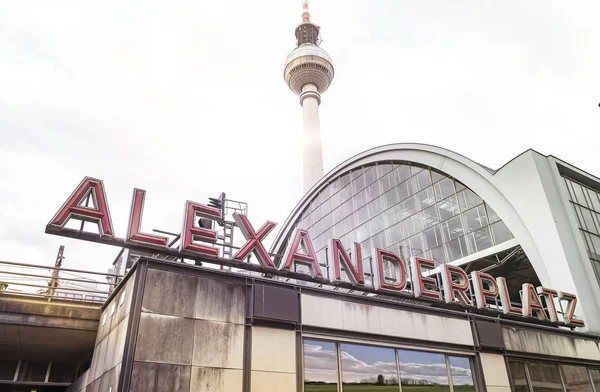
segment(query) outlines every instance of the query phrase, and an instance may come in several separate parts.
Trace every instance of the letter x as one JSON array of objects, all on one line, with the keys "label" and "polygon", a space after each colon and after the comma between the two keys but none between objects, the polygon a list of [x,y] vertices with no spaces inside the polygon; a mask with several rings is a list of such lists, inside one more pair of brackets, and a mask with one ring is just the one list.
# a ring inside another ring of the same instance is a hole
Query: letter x
[{"label": "letter x", "polygon": [[246,216],[235,213],[234,212],[233,217],[244,236],[247,241],[245,245],[233,256],[233,260],[243,262],[246,257],[251,253],[254,253],[263,268],[272,269],[276,269],[269,254],[261,242],[277,224],[268,220],[257,233]]}]

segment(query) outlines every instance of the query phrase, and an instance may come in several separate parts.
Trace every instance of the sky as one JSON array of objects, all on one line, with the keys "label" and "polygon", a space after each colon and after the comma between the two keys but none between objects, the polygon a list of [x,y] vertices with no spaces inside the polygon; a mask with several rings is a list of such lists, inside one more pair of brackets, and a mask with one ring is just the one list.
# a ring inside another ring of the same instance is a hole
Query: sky
[{"label": "sky", "polygon": [[[298,100],[283,82],[283,61],[294,46],[294,28],[301,20],[301,0],[178,2],[120,1],[86,2],[32,1],[0,2],[0,229],[0,259],[52,265],[59,245],[66,245],[64,267],[106,272],[119,249],[43,234],[47,223],[85,175],[103,179],[117,236],[124,237],[133,187],[147,190],[143,227],[179,232],[185,200],[204,202],[224,191],[229,198],[248,202],[250,219],[257,228],[268,219],[282,224],[302,195],[302,115]],[[312,19],[322,27],[323,46],[333,58],[336,74],[330,89],[324,94],[320,110],[325,172],[363,150],[390,143],[417,142],[446,147],[494,169],[529,148],[553,155],[595,175],[600,175],[600,107],[600,53],[598,49],[600,1],[500,1],[310,0]]]}]

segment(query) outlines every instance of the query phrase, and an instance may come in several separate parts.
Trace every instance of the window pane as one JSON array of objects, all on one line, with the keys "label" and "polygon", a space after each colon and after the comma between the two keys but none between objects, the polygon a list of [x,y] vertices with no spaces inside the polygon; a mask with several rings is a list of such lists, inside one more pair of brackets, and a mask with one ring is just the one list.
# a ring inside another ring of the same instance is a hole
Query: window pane
[{"label": "window pane", "polygon": [[449,384],[444,354],[405,350],[398,350],[398,357],[400,369],[400,376],[403,392],[424,392],[428,391],[435,392],[440,392],[449,391]]},{"label": "window pane", "polygon": [[435,194],[438,200],[441,200],[455,193],[454,184],[454,183],[451,179],[447,178],[445,178],[434,185]]},{"label": "window pane", "polygon": [[523,362],[517,362],[509,361],[510,375],[511,375],[514,392],[529,392],[529,389],[526,376],[524,364]]},{"label": "window pane", "polygon": [[423,189],[431,185],[431,178],[429,170],[424,170],[420,172],[414,177],[417,187],[417,189]]},{"label": "window pane", "polygon": [[435,204],[435,198],[433,192],[433,188],[431,187],[427,187],[429,188],[424,189],[418,193],[416,195],[420,205],[421,210],[422,209],[426,208]]},{"label": "window pane", "polygon": [[488,219],[490,223],[493,223],[501,219],[499,217],[497,214],[490,206],[486,204],[485,207],[486,207]]},{"label": "window pane", "polygon": [[463,235],[463,227],[460,215],[443,222],[442,225],[443,233],[445,241],[451,240]]},{"label": "window pane", "polygon": [[486,227],[471,233],[466,236],[468,236],[471,248],[471,253],[479,252],[488,248],[492,246],[491,235],[488,227]]},{"label": "window pane", "polygon": [[466,189],[458,193],[459,204],[462,212],[480,204],[484,201],[477,195],[469,189]]},{"label": "window pane", "polygon": [[541,363],[528,363],[530,378],[532,384],[533,392],[546,392],[563,391],[562,383],[559,371],[557,365]]},{"label": "window pane", "polygon": [[589,375],[586,367],[561,365],[561,369],[565,386],[567,392],[570,391],[593,392],[591,385]]},{"label": "window pane", "polygon": [[483,204],[477,207],[467,211],[463,213],[464,219],[465,231],[470,232],[478,229],[486,225],[487,225],[487,217],[485,214],[485,210]]},{"label": "window pane", "polygon": [[316,391],[323,392],[333,392],[337,391],[337,358],[335,344],[331,342],[327,342],[311,340],[304,340],[304,392]]},{"label": "window pane", "polygon": [[389,390],[389,385],[398,385],[398,380],[396,363],[393,349],[368,346],[345,344],[341,344],[342,377],[343,386],[346,391],[369,391],[380,390],[385,391]]},{"label": "window pane", "polygon": [[396,170],[396,171],[398,178],[398,182],[403,182],[408,179],[411,175],[409,167],[405,165],[400,165]]},{"label": "window pane", "polygon": [[440,216],[440,220],[443,221],[452,217],[459,213],[458,201],[455,194],[437,203],[438,211]]},{"label": "window pane", "polygon": [[495,244],[499,244],[504,242],[507,241],[512,238],[512,236],[508,228],[502,220],[491,225],[492,233],[493,231],[494,240]]},{"label": "window pane", "polygon": [[445,244],[444,245],[448,259],[448,262],[452,262],[461,258],[468,255],[465,238],[464,237],[460,237]]},{"label": "window pane", "polygon": [[574,191],[574,195],[576,199],[575,201],[579,204],[587,207],[587,203],[584,196],[582,187],[578,183],[572,182],[573,189]]},{"label": "window pane", "polygon": [[454,392],[473,392],[475,391],[470,361],[469,357],[458,357],[448,356],[451,372]]}]

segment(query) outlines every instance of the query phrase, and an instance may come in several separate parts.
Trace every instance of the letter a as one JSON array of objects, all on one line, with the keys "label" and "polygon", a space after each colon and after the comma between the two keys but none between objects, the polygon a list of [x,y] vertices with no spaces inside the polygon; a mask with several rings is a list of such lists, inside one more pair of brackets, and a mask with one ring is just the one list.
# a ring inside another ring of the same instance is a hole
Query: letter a
[{"label": "letter a", "polygon": [[[85,177],[65,203],[49,223],[49,226],[54,226],[63,228],[71,218],[94,223],[98,225],[100,237],[114,237],[114,233],[111,220],[104,188],[102,180]],[[91,197],[93,201],[94,207],[91,207],[82,205],[87,197]]]}]

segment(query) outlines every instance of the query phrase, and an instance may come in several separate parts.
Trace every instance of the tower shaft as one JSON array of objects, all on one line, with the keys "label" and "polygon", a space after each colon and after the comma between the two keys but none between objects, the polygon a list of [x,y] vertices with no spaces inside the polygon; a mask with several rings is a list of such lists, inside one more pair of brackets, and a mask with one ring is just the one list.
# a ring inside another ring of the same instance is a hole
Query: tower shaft
[{"label": "tower shaft", "polygon": [[297,47],[290,53],[286,59],[284,71],[284,79],[292,91],[299,96],[300,103],[303,108],[303,189],[306,194],[324,175],[319,114],[319,106],[321,102],[321,95],[329,88],[334,76],[334,70],[331,58],[324,49],[320,48],[320,27],[311,21],[308,6],[308,0],[303,0],[303,6],[302,23],[296,27],[295,34]]},{"label": "tower shaft", "polygon": [[324,176],[319,114],[320,95],[315,84],[307,84],[302,87],[302,92],[300,96],[300,102],[303,108],[303,188],[305,194]]}]

